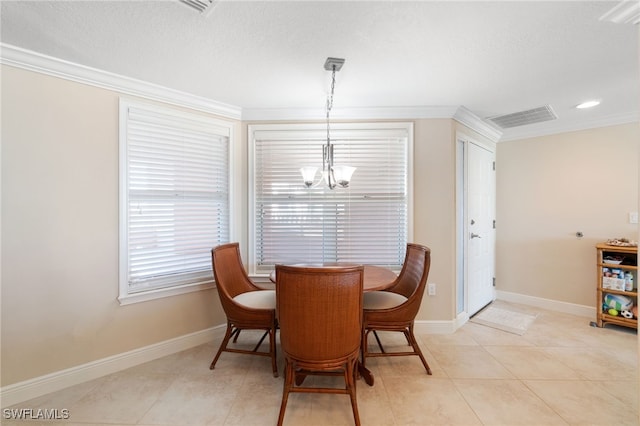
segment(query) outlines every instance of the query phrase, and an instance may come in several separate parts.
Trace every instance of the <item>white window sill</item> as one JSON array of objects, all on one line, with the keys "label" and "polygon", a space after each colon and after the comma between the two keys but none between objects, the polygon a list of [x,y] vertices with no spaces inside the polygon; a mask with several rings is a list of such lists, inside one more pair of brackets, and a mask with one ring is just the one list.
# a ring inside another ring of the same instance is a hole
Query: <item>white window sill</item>
[{"label": "white window sill", "polygon": [[144,302],[193,292],[215,288],[215,281],[207,281],[209,282],[189,284],[177,287],[171,287],[152,290],[136,293],[120,295],[118,299],[121,306]]}]

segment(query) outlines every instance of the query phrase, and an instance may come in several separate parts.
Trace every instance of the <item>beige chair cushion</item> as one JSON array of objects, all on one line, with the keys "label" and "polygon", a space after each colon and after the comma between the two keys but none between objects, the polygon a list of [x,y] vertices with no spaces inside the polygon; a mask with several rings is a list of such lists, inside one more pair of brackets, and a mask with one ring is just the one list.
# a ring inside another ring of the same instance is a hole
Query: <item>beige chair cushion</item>
[{"label": "beige chair cushion", "polygon": [[392,308],[400,305],[408,300],[405,296],[395,293],[387,291],[372,291],[363,293],[363,307],[365,310],[386,309]]},{"label": "beige chair cushion", "polygon": [[252,291],[239,294],[232,299],[239,304],[249,308],[260,309],[275,309],[276,305],[276,294],[275,290],[263,290],[259,291]]}]

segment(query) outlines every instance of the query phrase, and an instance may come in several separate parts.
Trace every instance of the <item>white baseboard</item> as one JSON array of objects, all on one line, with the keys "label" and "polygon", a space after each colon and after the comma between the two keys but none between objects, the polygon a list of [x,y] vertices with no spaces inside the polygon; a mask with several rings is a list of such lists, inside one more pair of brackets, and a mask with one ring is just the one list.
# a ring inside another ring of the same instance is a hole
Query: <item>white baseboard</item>
[{"label": "white baseboard", "polygon": [[501,291],[497,290],[496,295],[497,299],[509,302],[522,304],[536,307],[552,311],[567,313],[579,316],[595,319],[596,315],[596,308],[593,306],[580,305],[571,303],[525,295],[516,293]]},{"label": "white baseboard", "polygon": [[123,370],[146,362],[191,348],[212,341],[218,329],[223,333],[225,325],[210,328],[130,351],[94,361],[74,367],[13,384],[0,388],[0,400],[3,408],[81,383]]},{"label": "white baseboard", "polygon": [[458,314],[455,321],[455,325],[456,329],[460,328],[461,327],[469,321],[469,316],[467,312],[462,312]]},{"label": "white baseboard", "polygon": [[[499,300],[531,306],[552,311],[566,313],[588,318],[595,319],[596,313],[595,307],[575,304],[514,293],[502,291],[496,291],[496,298]],[[451,334],[468,322],[469,316],[465,311],[456,316],[455,320],[445,321],[431,321],[429,320],[415,321],[416,327],[419,327],[421,332],[432,334]]]}]

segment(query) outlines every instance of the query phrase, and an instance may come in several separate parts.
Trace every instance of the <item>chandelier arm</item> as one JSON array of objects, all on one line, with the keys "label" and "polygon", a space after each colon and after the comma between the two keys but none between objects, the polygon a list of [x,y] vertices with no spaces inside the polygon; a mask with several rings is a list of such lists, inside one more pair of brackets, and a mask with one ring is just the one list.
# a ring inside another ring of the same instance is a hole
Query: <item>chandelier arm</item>
[{"label": "chandelier arm", "polygon": [[328,185],[329,189],[335,189],[336,185],[336,182],[334,174],[333,168],[331,168],[328,174]]}]

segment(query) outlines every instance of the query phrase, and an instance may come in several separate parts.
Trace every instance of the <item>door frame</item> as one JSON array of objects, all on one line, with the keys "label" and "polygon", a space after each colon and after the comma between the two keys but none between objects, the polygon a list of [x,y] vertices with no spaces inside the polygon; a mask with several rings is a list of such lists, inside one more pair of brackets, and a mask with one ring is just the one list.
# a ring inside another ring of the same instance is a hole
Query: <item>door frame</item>
[{"label": "door frame", "polygon": [[[487,150],[493,153],[495,162],[496,148],[496,143],[481,141],[468,135],[463,132],[457,131],[455,138],[456,147],[455,151],[456,159],[456,280],[454,302],[456,317],[455,325],[456,329],[461,326],[469,320],[468,308],[467,269],[468,238],[466,238],[469,232],[467,220],[468,214],[468,200],[467,187],[468,165],[468,144],[474,144]],[[495,253],[496,249],[494,243],[494,263],[495,265]],[[496,202],[494,190],[494,203]]]}]

